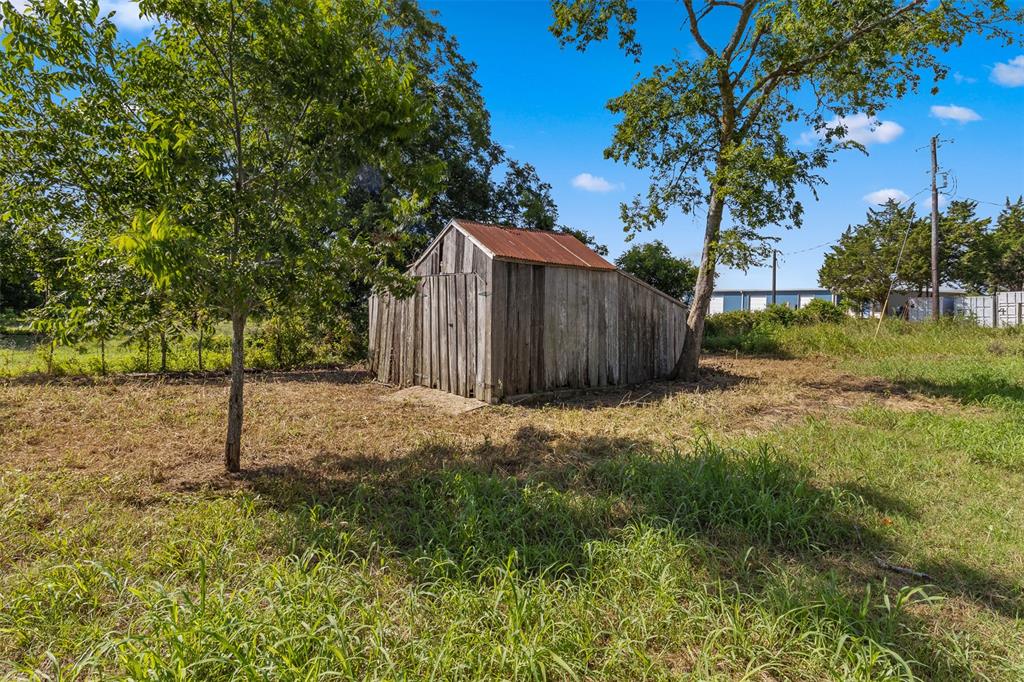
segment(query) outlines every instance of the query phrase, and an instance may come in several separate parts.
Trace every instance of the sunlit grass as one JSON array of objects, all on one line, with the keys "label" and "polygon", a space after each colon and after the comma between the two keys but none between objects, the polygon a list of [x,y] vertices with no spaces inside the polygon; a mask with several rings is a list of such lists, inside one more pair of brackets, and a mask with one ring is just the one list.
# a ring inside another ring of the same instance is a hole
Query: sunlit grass
[{"label": "sunlit grass", "polygon": [[[469,469],[422,474],[380,489],[356,487],[322,502],[294,498],[294,489],[277,498],[276,480],[263,481],[263,492],[216,498],[200,495],[154,500],[141,511],[131,505],[126,481],[5,476],[0,508],[4,524],[4,609],[0,619],[0,654],[25,674],[103,677],[225,679],[237,676],[304,679],[330,673],[348,679],[668,678],[674,676],[884,679],[926,673],[954,680],[965,665],[1000,665],[996,654],[977,652],[960,661],[944,650],[964,652],[965,642],[951,631],[935,646],[922,619],[941,604],[924,588],[860,585],[848,572],[821,571],[823,557],[842,547],[875,548],[878,524],[863,499],[839,488],[818,488],[807,471],[766,449],[724,451],[704,443],[690,454],[616,455],[583,472],[572,487],[559,488],[539,480],[517,481]],[[98,488],[107,493],[76,505],[69,500]],[[59,494],[71,499],[50,505],[29,502]]]},{"label": "sunlit grass", "polygon": [[[222,385],[12,385],[0,389],[0,447],[8,446],[0,488],[0,677],[51,679],[855,679],[1024,680],[1024,436],[1021,337],[1013,332],[907,325],[874,329],[856,323],[785,330],[783,352],[815,361],[774,361],[780,373],[652,401],[495,408],[448,419],[378,401],[384,390],[365,384],[255,384],[250,393],[250,473],[243,479],[221,479],[200,468],[180,486],[163,481],[221,438]],[[827,382],[852,375],[879,377],[829,392]],[[920,579],[880,567],[879,560],[929,575]],[[37,465],[12,450],[54,459]]]}]

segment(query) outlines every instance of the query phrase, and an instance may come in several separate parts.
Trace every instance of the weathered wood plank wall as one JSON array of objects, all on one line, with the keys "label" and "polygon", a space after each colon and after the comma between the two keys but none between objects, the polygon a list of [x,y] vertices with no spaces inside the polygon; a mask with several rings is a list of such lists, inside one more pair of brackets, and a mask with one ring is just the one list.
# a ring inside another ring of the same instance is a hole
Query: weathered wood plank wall
[{"label": "weathered wood plank wall", "polygon": [[448,275],[434,275],[421,278],[413,296],[402,300],[386,295],[373,295],[370,301],[370,368],[382,382],[401,386],[422,385],[467,396],[482,396],[486,375],[484,365],[489,355],[480,348],[483,335],[479,332],[489,317],[486,310],[485,288],[476,273],[459,273]]},{"label": "weathered wood plank wall", "polygon": [[370,367],[383,382],[405,386],[417,384],[493,402],[514,395],[558,389],[632,384],[668,376],[683,346],[686,306],[623,272],[494,260],[457,229],[444,234],[410,271],[420,279],[414,296],[400,301],[386,295],[370,297]]},{"label": "weathered wood plank wall", "polygon": [[496,398],[556,389],[631,384],[669,376],[682,347],[687,309],[683,304],[625,274],[618,272],[496,261],[492,265],[491,283],[493,376],[497,377]]}]

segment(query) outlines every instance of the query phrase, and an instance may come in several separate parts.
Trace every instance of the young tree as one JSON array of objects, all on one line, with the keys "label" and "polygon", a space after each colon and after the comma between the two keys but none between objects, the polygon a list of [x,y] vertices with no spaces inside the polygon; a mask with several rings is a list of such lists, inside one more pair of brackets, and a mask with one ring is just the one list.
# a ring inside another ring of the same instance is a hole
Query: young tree
[{"label": "young tree", "polygon": [[[863,147],[845,138],[847,117],[863,113],[872,118],[887,102],[919,87],[923,71],[931,70],[936,80],[946,75],[937,55],[977,31],[1007,38],[1010,22],[1018,17],[1002,1],[929,3],[924,0],[860,0],[853,2],[710,0],[705,3],[682,0],[681,24],[701,55],[693,60],[680,54],[607,105],[621,118],[605,156],[649,170],[652,178],[648,193],[622,208],[623,219],[630,229],[648,228],[663,223],[674,209],[690,214],[706,211],[702,254],[684,347],[675,369],[679,378],[696,378],[705,319],[718,263],[728,262],[760,239],[764,228],[775,225],[800,226],[803,211],[795,196],[800,186],[813,188],[824,181],[817,171],[828,164],[831,153],[842,147]],[[620,47],[635,58],[641,53],[635,30],[636,10],[631,0],[552,0],[555,19],[552,30],[562,43],[581,48],[608,37],[611,25],[617,25]],[[789,140],[783,128],[799,121],[819,134],[814,147],[804,150]],[[735,227],[723,231],[726,216]]]},{"label": "young tree", "polygon": [[[383,7],[370,1],[339,4],[308,0],[268,4],[253,0],[154,0],[141,6],[163,20],[153,41],[142,45],[131,73],[149,123],[149,136],[138,145],[143,173],[160,187],[160,202],[138,217],[125,242],[149,268],[172,287],[195,287],[227,313],[232,323],[232,363],[225,461],[228,471],[240,470],[245,325],[250,314],[270,301],[284,305],[304,295],[300,283],[342,262],[355,274],[392,287],[400,282],[399,272],[382,264],[388,250],[401,242],[403,228],[417,216],[437,180],[437,163],[411,164],[402,152],[430,123],[429,101],[415,92],[413,67],[390,58]],[[345,203],[351,188],[369,176],[386,178],[376,210],[353,217]]]},{"label": "young tree", "polygon": [[557,207],[550,194],[551,185],[540,180],[535,168],[530,164],[507,160],[507,169],[502,182],[496,187],[492,212],[493,220],[499,224],[530,229],[553,231],[557,225],[558,213]]},{"label": "young tree", "polygon": [[942,282],[955,283],[972,292],[987,292],[991,287],[997,258],[989,228],[991,219],[976,217],[977,203],[970,200],[955,200],[945,209],[940,217],[940,278]]},{"label": "young tree", "polygon": [[674,257],[666,245],[658,240],[649,243],[633,245],[615,260],[617,266],[675,298],[687,301],[692,295],[697,276],[697,267],[688,259]]},{"label": "young tree", "polygon": [[[371,0],[337,3],[314,0],[147,0],[139,7],[160,21],[152,37],[134,46],[118,43],[112,23],[99,17],[96,2],[71,11],[61,3],[36,1],[21,15],[8,2],[4,9],[10,28],[3,63],[4,92],[15,91],[23,128],[50,130],[71,141],[45,169],[68,182],[70,199],[52,211],[74,224],[92,202],[103,215],[120,216],[118,245],[176,301],[194,296],[230,319],[232,326],[232,365],[224,458],[228,471],[240,469],[244,373],[244,337],[247,320],[270,301],[287,302],[302,297],[301,284],[332,268],[344,267],[350,275],[396,289],[406,281],[387,261],[437,185],[439,164],[406,157],[405,152],[430,124],[433,93],[416,92],[414,67],[394,58],[392,30],[383,4]],[[348,200],[366,178],[382,178],[374,210],[352,211]],[[76,182],[74,144],[89,151],[99,173]],[[15,167],[47,155],[43,144],[24,151]],[[120,171],[131,191],[105,184]]]},{"label": "young tree", "polygon": [[[916,216],[913,206],[902,207],[896,200],[890,200],[879,209],[869,209],[866,221],[862,224],[848,227],[839,240],[826,255],[818,275],[820,285],[839,294],[846,301],[860,306],[870,303],[882,310],[894,280],[893,276],[899,263],[900,280],[907,282],[910,242],[910,235],[928,225]],[[929,253],[926,249],[923,253],[927,257]],[[901,248],[904,255],[900,259]]]},{"label": "young tree", "polygon": [[1024,291],[1024,197],[1019,197],[1013,204],[1008,197],[1005,206],[996,220],[996,228],[991,232],[993,260],[992,284],[995,289]]}]

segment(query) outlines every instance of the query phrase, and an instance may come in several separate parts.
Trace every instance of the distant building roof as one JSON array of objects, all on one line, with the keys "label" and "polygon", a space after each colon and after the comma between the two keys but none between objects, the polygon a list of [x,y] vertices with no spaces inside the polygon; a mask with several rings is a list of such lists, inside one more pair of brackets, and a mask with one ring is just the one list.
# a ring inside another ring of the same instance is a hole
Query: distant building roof
[{"label": "distant building roof", "polygon": [[[772,289],[715,289],[712,295],[724,295],[747,294],[757,295],[766,294],[771,295]],[[775,293],[782,294],[791,294],[795,293],[814,294],[832,294],[831,290],[820,288],[778,288]]]},{"label": "distant building roof", "polygon": [[507,260],[575,267],[597,270],[616,270],[615,266],[608,262],[572,235],[561,233],[538,230],[528,230],[458,219],[451,221],[496,258]]}]

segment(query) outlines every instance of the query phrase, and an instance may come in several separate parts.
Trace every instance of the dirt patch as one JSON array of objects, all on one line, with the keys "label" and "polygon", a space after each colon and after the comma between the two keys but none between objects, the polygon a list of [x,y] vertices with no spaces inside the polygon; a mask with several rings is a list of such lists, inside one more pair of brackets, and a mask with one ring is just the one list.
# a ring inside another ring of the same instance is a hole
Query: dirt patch
[{"label": "dirt patch", "polygon": [[[954,403],[913,394],[885,381],[842,373],[820,361],[714,357],[706,359],[704,377],[696,384],[660,382],[610,391],[578,392],[517,405],[501,405],[453,415],[429,405],[389,401],[395,390],[372,382],[364,371],[258,373],[247,378],[243,466],[250,472],[297,468],[325,475],[357,477],[408,458],[474,457],[511,472],[590,456],[595,449],[685,445],[698,433],[751,435],[796,422],[816,413],[841,419],[844,412],[868,403],[909,410],[954,409]],[[225,478],[221,461],[227,386],[225,377],[207,376],[154,380],[141,377],[95,382],[18,383],[0,386],[0,464],[7,469],[66,469],[136,478],[157,490],[245,485],[245,478]]]},{"label": "dirt patch", "polygon": [[485,407],[487,403],[477,400],[421,386],[413,386],[398,390],[383,399],[388,402],[418,407],[437,412],[452,415],[458,415]]}]

